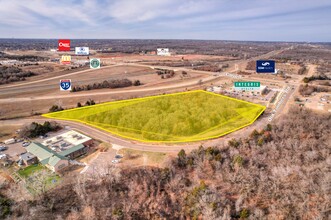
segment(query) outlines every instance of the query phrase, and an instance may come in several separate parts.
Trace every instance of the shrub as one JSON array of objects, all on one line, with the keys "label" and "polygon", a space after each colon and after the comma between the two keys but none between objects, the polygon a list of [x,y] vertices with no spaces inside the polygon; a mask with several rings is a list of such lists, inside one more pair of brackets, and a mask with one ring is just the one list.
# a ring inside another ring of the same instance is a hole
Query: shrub
[{"label": "shrub", "polygon": [[240,213],[240,217],[241,219],[245,219],[249,217],[249,210],[248,210],[244,208],[245,209],[242,209]]},{"label": "shrub", "polygon": [[242,166],[244,162],[244,160],[240,155],[236,155],[233,159],[233,163],[239,166]]},{"label": "shrub", "polygon": [[49,110],[49,112],[56,112],[64,110],[61,106],[55,105],[53,105]]}]

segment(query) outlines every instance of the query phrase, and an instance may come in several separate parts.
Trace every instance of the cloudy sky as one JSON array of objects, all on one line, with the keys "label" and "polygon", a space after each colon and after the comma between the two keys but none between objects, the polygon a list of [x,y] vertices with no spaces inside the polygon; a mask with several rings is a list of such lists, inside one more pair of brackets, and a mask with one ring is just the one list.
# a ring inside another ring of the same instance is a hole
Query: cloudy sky
[{"label": "cloudy sky", "polygon": [[0,0],[0,38],[93,38],[116,39],[122,38],[129,39],[200,39],[233,40],[285,41],[331,41],[331,0],[27,0]]}]

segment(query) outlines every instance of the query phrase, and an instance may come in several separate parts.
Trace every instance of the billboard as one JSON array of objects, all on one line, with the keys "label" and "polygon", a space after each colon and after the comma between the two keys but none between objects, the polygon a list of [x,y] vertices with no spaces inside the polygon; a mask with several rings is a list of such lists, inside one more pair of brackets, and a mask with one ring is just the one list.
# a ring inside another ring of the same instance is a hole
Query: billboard
[{"label": "billboard", "polygon": [[70,51],[70,40],[65,39],[62,39],[58,40],[58,51]]},{"label": "billboard", "polygon": [[65,80],[60,80],[60,90],[63,91],[70,91],[71,89],[71,80],[69,79],[63,79]]},{"label": "billboard", "polygon": [[275,73],[275,61],[271,60],[257,60],[256,63],[256,72],[259,73]]},{"label": "billboard", "polygon": [[62,55],[61,58],[60,62],[62,63],[60,64],[70,64],[71,62],[71,56],[69,55]]},{"label": "billboard", "polygon": [[157,55],[162,56],[169,56],[170,54],[169,49],[167,48],[157,48]]},{"label": "billboard", "polygon": [[89,47],[75,47],[75,54],[78,55],[89,55]]},{"label": "billboard", "polygon": [[234,82],[234,88],[237,90],[259,90],[260,88],[260,82]]},{"label": "billboard", "polygon": [[100,62],[101,64],[100,59],[92,58],[94,59],[90,59],[90,68],[92,69],[96,69],[100,68]]}]

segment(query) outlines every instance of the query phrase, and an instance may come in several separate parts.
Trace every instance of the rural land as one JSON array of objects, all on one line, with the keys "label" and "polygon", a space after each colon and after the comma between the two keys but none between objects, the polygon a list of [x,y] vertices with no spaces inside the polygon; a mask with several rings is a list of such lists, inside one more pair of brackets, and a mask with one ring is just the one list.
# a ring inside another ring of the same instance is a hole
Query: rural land
[{"label": "rural land", "polygon": [[[0,45],[0,219],[204,219],[331,219],[331,43],[230,41],[212,40],[113,40],[71,39],[69,49],[61,48],[68,40],[50,39],[26,39],[2,38]],[[275,71],[267,73],[258,73],[258,61],[265,65],[275,62]],[[238,89],[236,85],[250,85],[246,88]]]}]

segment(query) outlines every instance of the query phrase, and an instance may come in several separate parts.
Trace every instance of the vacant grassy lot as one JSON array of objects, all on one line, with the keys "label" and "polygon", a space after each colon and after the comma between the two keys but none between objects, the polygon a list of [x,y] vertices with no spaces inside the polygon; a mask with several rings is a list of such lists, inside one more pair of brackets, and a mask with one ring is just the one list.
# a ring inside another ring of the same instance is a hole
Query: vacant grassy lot
[{"label": "vacant grassy lot", "polygon": [[76,121],[85,123],[102,129],[123,137],[146,142],[183,142],[203,140],[211,138],[216,138],[253,123],[260,114],[265,110],[264,106],[259,105],[200,90],[194,91],[157,96],[105,103],[98,105],[57,112],[44,115],[45,117]]}]

